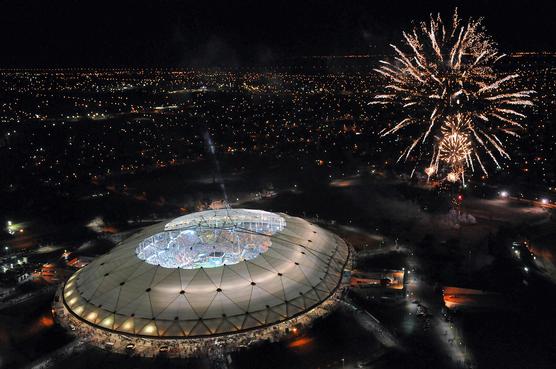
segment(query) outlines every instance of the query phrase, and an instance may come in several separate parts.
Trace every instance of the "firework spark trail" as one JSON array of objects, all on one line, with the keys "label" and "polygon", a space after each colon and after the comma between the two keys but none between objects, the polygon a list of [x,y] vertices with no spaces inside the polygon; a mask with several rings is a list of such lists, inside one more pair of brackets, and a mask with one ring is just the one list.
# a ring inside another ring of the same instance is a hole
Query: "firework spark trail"
[{"label": "firework spark trail", "polygon": [[[443,163],[453,170],[468,167],[473,171],[475,159],[486,175],[486,169],[479,156],[484,152],[499,166],[496,156],[510,158],[499,135],[508,136],[519,136],[518,130],[524,128],[520,122],[525,116],[519,109],[532,105],[531,96],[534,92],[530,90],[513,90],[518,74],[500,75],[494,69],[495,63],[505,55],[499,53],[495,44],[485,31],[481,19],[470,19],[464,23],[455,10],[451,24],[445,25],[440,16],[431,17],[429,22],[421,22],[409,32],[403,32],[403,47],[391,45],[394,51],[394,61],[381,60],[376,71],[385,79],[384,91],[376,95],[369,104],[388,105],[398,108],[405,116],[395,124],[387,126],[380,132],[381,136],[397,135],[409,143],[397,160],[407,160],[415,149],[428,155],[432,152],[430,173],[439,173],[438,165]],[[459,158],[456,164],[453,154]]]}]

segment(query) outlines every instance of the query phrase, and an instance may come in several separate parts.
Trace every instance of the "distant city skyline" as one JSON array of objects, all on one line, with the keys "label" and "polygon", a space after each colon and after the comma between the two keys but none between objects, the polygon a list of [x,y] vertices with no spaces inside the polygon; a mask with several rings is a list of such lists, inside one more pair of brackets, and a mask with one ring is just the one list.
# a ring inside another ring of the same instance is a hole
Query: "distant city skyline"
[{"label": "distant city skyline", "polygon": [[426,20],[430,13],[440,12],[446,16],[457,6],[462,16],[485,17],[485,26],[506,51],[556,51],[556,40],[550,36],[555,24],[553,17],[555,5],[548,1],[536,1],[529,5],[517,0],[506,1],[486,0],[466,2],[452,0],[440,3],[428,1],[412,2],[399,0],[383,2],[339,1],[316,1],[296,2],[292,1],[227,3],[222,1],[194,2],[172,0],[157,2],[142,1],[130,2],[83,2],[64,0],[51,3],[35,0],[24,2],[6,1],[0,7],[0,40],[4,51],[0,63],[0,67],[53,67],[172,66],[185,67],[270,65],[285,59],[304,56],[353,55],[388,52],[388,43],[398,43],[411,21]]}]

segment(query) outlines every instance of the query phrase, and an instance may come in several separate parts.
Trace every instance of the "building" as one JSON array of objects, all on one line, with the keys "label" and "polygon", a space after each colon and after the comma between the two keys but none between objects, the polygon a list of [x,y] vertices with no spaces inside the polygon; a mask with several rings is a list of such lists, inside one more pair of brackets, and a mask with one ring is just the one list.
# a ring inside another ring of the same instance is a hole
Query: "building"
[{"label": "building", "polygon": [[10,255],[0,258],[0,285],[10,285],[19,284],[23,283],[27,281],[31,278],[32,270],[33,266],[29,264],[26,256],[21,253]]},{"label": "building", "polygon": [[404,289],[404,282],[405,270],[386,270],[383,269],[379,270],[365,272],[361,271],[352,271],[350,281],[350,286],[353,288],[367,288],[378,287],[399,290]]},{"label": "building", "polygon": [[339,237],[305,220],[287,215],[247,209],[217,209],[190,214],[145,228],[74,274],[57,294],[55,301],[55,311],[59,321],[92,342],[116,350],[123,350],[131,345],[142,345],[147,355],[156,354],[157,348],[181,356],[201,355],[214,350],[226,351],[232,346],[245,345],[261,339],[279,339],[295,327],[309,325],[314,318],[325,314],[333,307],[342,288],[342,276],[349,260],[349,247]]},{"label": "building", "polygon": [[513,306],[504,295],[498,293],[487,291],[466,288],[452,287],[445,286],[447,287],[443,287],[443,299],[445,307],[450,310],[467,311],[484,311],[504,309],[512,309]]}]

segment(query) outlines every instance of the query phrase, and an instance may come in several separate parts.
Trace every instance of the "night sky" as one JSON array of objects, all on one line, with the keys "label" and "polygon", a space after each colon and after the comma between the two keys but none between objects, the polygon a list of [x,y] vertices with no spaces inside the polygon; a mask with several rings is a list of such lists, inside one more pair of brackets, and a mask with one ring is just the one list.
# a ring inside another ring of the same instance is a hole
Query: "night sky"
[{"label": "night sky", "polygon": [[336,1],[245,1],[191,1],[181,0],[151,1],[29,0],[0,1],[0,35],[2,47],[0,67],[58,67],[177,66],[184,67],[269,65],[287,59],[301,56],[381,53],[390,42],[399,42],[402,30],[408,28],[412,20],[425,20],[430,12],[440,12],[447,18],[457,5],[464,16],[485,16],[485,25],[504,51],[524,50],[529,51],[549,50],[556,51],[555,20],[556,4],[552,1],[481,0],[453,1],[348,0]]}]

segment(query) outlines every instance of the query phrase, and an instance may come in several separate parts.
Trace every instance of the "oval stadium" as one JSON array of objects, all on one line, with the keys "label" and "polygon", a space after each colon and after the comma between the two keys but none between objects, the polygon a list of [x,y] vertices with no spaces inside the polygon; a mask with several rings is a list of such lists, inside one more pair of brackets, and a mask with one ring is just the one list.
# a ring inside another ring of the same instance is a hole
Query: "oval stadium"
[{"label": "oval stadium", "polygon": [[245,209],[221,209],[194,213],[144,228],[71,276],[57,294],[54,307],[59,322],[93,344],[123,351],[136,345],[149,346],[153,356],[158,347],[170,348],[180,356],[202,354],[233,341],[235,346],[263,339],[278,340],[299,327],[309,326],[315,318],[325,315],[334,307],[341,292],[343,271],[348,267],[350,252],[345,242],[334,234],[303,219],[279,213]]}]

